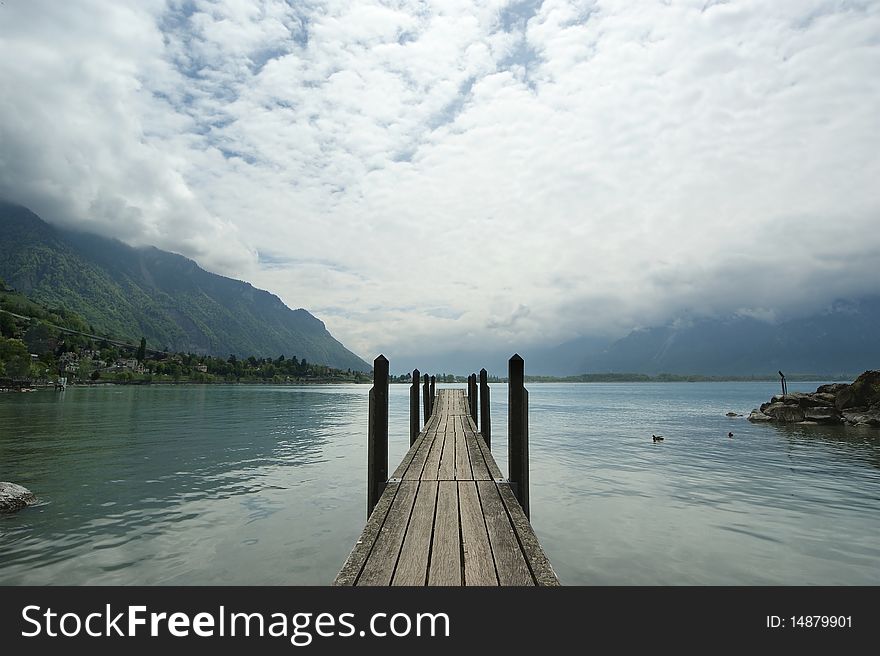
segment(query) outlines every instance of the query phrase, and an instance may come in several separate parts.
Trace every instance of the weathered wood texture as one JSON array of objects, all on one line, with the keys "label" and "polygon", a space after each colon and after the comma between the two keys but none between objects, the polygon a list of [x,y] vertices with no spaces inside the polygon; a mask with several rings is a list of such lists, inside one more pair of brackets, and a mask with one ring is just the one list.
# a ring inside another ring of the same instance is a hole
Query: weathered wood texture
[{"label": "weathered wood texture", "polygon": [[383,355],[379,355],[374,361],[374,384],[369,394],[368,425],[368,478],[367,501],[367,516],[370,516],[384,491],[388,477],[388,419],[389,397],[389,362]]},{"label": "weathered wood texture", "polygon": [[368,521],[364,531],[335,580],[334,585],[461,585],[556,586],[559,582],[509,484],[505,481],[471,415],[472,408],[462,389],[438,391],[432,414],[391,478]]},{"label": "weathered wood texture", "polygon": [[490,402],[490,389],[488,383],[488,375],[487,371],[484,367],[479,374],[479,395],[480,417],[480,432],[487,446],[491,447],[491,425]]},{"label": "weathered wood texture", "polygon": [[415,369],[412,374],[412,383],[410,389],[410,443],[410,447],[414,444],[420,432],[419,409],[419,396],[420,374],[419,370]]},{"label": "weathered wood texture", "polygon": [[528,412],[528,392],[524,386],[524,361],[518,354],[514,354],[509,361],[508,390],[508,458],[509,478],[515,495],[527,518],[530,512],[529,497]]},{"label": "weathered wood texture", "polygon": [[423,385],[423,397],[424,419],[424,423],[427,423],[432,413],[431,410],[431,405],[430,388],[429,377],[426,372],[423,377],[424,382]]}]

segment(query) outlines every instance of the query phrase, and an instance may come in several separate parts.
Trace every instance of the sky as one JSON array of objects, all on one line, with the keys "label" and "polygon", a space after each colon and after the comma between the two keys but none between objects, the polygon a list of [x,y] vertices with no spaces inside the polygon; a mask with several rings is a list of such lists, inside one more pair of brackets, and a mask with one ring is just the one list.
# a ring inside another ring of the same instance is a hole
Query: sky
[{"label": "sky", "polygon": [[26,205],[48,221],[182,253],[210,271],[249,281],[322,318],[333,335],[368,361],[380,352],[410,367],[416,356],[554,344],[582,336],[621,336],[634,327],[660,324],[684,315],[746,314],[770,321],[820,308],[838,297],[880,293],[880,0],[463,1],[100,0],[2,0],[0,15],[0,196]]}]

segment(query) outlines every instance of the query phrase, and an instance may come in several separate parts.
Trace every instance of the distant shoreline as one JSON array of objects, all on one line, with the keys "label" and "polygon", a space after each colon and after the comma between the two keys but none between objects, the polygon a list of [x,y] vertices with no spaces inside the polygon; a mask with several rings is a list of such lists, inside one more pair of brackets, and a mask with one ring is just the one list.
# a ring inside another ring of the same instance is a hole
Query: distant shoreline
[{"label": "distant shoreline", "polygon": [[[738,376],[716,376],[694,375],[661,374],[654,376],[645,374],[615,373],[607,374],[584,374],[576,376],[559,377],[551,376],[525,376],[525,381],[531,383],[573,383],[644,382],[648,383],[667,382],[778,382],[780,377],[772,375]],[[855,377],[851,374],[822,375],[818,374],[786,374],[786,380],[798,382],[835,381],[849,382]]]},{"label": "distant shoreline", "polygon": [[[531,384],[550,384],[557,383],[578,384],[601,383],[671,383],[778,382],[778,377],[764,376],[744,377],[665,375],[651,376],[639,374],[588,374],[579,376],[563,377],[541,376],[525,376],[525,382]],[[279,381],[265,381],[253,380],[231,381],[227,380],[201,381],[184,380],[120,381],[107,380],[86,383],[82,382],[68,383],[67,388],[85,388],[119,386],[219,386],[228,385],[251,386],[273,386],[278,387],[324,385],[372,385],[372,381],[358,382],[349,380],[315,379],[313,380]],[[786,375],[786,380],[793,382],[811,382],[822,381],[835,382],[852,380],[853,376],[796,375]],[[9,386],[5,384],[0,385],[0,391],[4,392],[55,389],[55,382],[40,381],[36,383]],[[412,382],[405,380],[392,380],[389,384],[410,386]],[[507,383],[506,378],[490,378],[489,384]],[[438,381],[441,384],[465,384],[466,380],[456,381]]]}]

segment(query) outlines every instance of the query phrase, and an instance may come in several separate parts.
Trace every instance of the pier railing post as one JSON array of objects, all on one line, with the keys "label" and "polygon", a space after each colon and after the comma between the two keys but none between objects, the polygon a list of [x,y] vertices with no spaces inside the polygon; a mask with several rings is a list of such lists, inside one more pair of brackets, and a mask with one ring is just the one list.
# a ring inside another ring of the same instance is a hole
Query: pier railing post
[{"label": "pier railing post", "polygon": [[469,399],[470,403],[469,408],[470,416],[476,425],[477,420],[478,400],[477,389],[477,375],[472,373],[469,377]]},{"label": "pier railing post", "polygon": [[480,432],[487,446],[491,449],[491,427],[490,404],[490,392],[487,379],[487,372],[484,367],[480,372],[479,376],[480,388]]},{"label": "pier railing post", "polygon": [[409,412],[410,426],[410,447],[414,444],[420,432],[419,411],[420,413],[419,401],[420,372],[416,368],[412,374],[412,383],[410,389],[410,408]]},{"label": "pier railing post", "polygon": [[430,379],[431,415],[433,413],[433,409],[435,404],[436,396],[436,376],[432,375]]},{"label": "pier railing post", "polygon": [[529,504],[529,465],[528,442],[528,392],[524,386],[524,361],[518,354],[514,354],[509,361],[508,391],[509,395],[508,422],[508,456],[509,478],[514,487],[514,493],[526,516],[530,517]]},{"label": "pier railing post", "polygon": [[431,414],[430,401],[430,388],[429,377],[426,372],[423,377],[423,395],[424,423],[427,424]]},{"label": "pier railing post", "polygon": [[367,501],[367,516],[369,517],[385,488],[388,477],[388,421],[389,399],[389,362],[381,353],[374,361],[373,369],[374,377],[374,383],[369,395],[368,444],[368,478]]}]

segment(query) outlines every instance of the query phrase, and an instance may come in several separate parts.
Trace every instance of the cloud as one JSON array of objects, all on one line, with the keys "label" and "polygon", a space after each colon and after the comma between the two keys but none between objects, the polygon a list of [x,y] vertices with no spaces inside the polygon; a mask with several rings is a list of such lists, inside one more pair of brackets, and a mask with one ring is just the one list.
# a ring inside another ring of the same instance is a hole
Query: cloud
[{"label": "cloud", "polygon": [[183,253],[213,271],[247,279],[320,316],[337,337],[367,358],[381,351],[404,360],[420,353],[551,343],[579,335],[614,334],[684,314],[736,312],[775,317],[878,288],[880,141],[880,4],[837,0],[618,2],[614,1],[470,2],[169,1],[102,3],[6,2],[0,28],[0,194],[28,205],[45,217]]}]

